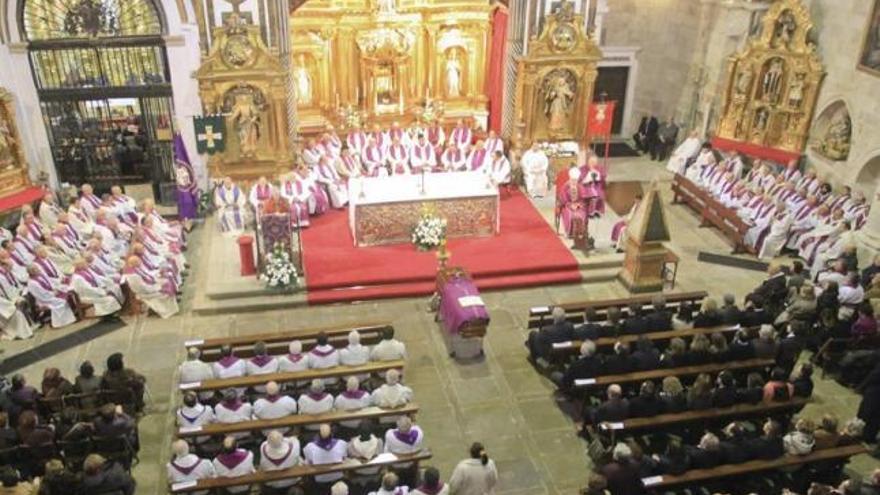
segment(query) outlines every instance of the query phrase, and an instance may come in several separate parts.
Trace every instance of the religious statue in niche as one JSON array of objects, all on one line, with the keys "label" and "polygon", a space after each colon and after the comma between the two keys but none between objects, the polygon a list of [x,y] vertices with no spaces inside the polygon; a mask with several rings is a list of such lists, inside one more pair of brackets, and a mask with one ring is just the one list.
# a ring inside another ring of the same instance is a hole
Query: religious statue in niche
[{"label": "religious statue in niche", "polygon": [[458,57],[457,50],[449,50],[449,55],[446,62],[445,69],[445,75],[447,96],[451,98],[462,96],[461,85],[462,87],[462,67]]},{"label": "religious statue in niche", "polygon": [[377,10],[379,14],[396,14],[396,9],[395,0],[377,0]]},{"label": "religious statue in niche", "polygon": [[850,150],[852,126],[850,117],[845,108],[841,108],[833,116],[818,145],[818,151],[823,155],[832,160],[839,161],[847,160]]},{"label": "religious statue in niche", "polygon": [[376,102],[383,105],[390,105],[395,103],[393,93],[394,86],[393,79],[393,67],[389,64],[383,64],[377,67],[375,80]]},{"label": "religious statue in niche", "polygon": [[762,91],[764,101],[774,102],[778,100],[783,76],[783,60],[778,58],[772,60],[769,67],[764,75],[762,83]]},{"label": "religious statue in niche", "polygon": [[237,93],[234,99],[234,103],[231,109],[230,117],[234,125],[239,140],[241,156],[245,157],[250,157],[255,155],[258,147],[261,129],[261,123],[260,108],[255,100],[254,93],[243,91]]},{"label": "religious statue in niche", "polygon": [[751,87],[753,76],[752,68],[747,66],[740,69],[737,74],[736,77],[734,90],[736,95],[740,95],[742,96],[747,95]]},{"label": "religious statue in niche", "polygon": [[794,34],[797,28],[797,24],[793,14],[790,10],[784,10],[776,21],[773,39],[773,45],[778,48],[783,47],[788,48]]},{"label": "religious statue in niche", "polygon": [[255,50],[249,39],[244,35],[232,35],[227,40],[222,52],[223,58],[229,65],[236,67],[240,67],[245,65],[252,60]]},{"label": "religious statue in niche", "polygon": [[788,94],[788,106],[791,108],[796,109],[800,107],[804,97],[805,81],[806,74],[802,73],[797,73],[789,85]]},{"label": "religious statue in niche", "polygon": [[762,107],[756,112],[755,117],[753,129],[753,138],[758,138],[762,137],[767,128],[769,119],[769,111],[765,108]]},{"label": "religious statue in niche", "polygon": [[308,70],[305,66],[305,60],[301,56],[300,63],[294,70],[294,83],[296,90],[296,100],[298,105],[309,106],[312,102],[312,84],[311,77]]},{"label": "religious statue in niche", "polygon": [[15,151],[16,142],[12,131],[4,118],[0,118],[0,168],[5,169],[10,168],[14,168],[16,160]]},{"label": "religious statue in niche", "polygon": [[575,94],[575,88],[574,75],[568,71],[564,70],[555,70],[548,75],[544,82],[543,88],[544,98],[544,112],[548,119],[549,123],[549,129],[552,131],[560,131],[565,130],[568,117],[571,111]]}]

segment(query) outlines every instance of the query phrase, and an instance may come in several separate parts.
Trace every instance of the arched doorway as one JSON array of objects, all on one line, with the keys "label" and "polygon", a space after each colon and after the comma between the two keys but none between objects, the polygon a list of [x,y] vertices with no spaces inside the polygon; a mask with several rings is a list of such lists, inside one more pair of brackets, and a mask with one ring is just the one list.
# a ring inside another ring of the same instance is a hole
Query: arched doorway
[{"label": "arched doorway", "polygon": [[153,0],[21,0],[19,7],[20,30],[27,41],[31,68],[48,134],[59,181],[77,184],[90,181],[100,191],[116,183],[162,182],[171,179],[172,93],[164,43],[165,21],[160,5]]},{"label": "arched doorway", "polygon": [[880,154],[874,156],[865,163],[860,170],[855,182],[855,188],[864,192],[869,199],[871,195],[880,188]]}]

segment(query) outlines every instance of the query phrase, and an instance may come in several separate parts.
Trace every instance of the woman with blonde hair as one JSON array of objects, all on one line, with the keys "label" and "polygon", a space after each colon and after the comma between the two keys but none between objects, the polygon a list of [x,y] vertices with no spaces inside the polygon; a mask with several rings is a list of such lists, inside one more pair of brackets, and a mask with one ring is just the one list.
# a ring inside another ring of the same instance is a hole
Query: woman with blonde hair
[{"label": "woman with blonde hair", "polygon": [[694,319],[693,328],[706,328],[720,325],[722,321],[722,317],[718,309],[718,305],[715,299],[707,297],[703,299],[700,310]]}]

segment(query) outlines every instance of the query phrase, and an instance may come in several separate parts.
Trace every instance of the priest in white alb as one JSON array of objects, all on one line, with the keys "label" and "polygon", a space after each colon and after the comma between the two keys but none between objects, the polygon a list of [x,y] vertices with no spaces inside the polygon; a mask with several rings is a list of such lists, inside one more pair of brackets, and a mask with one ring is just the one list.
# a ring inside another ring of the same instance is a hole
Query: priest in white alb
[{"label": "priest in white alb", "polygon": [[[307,444],[303,450],[304,457],[307,464],[317,466],[328,464],[336,464],[340,463],[346,459],[348,446],[347,442],[333,437],[331,428],[329,424],[320,424],[318,438]],[[314,478],[315,482],[323,484],[328,484],[340,479],[344,476],[342,472],[337,472],[315,475]]]},{"label": "priest in white alb", "polygon": [[136,224],[138,220],[137,207],[136,201],[131,197],[123,193],[122,188],[117,185],[111,186],[111,194],[109,200],[109,206],[118,219],[127,225],[132,226]]},{"label": "priest in white alb", "polygon": [[674,151],[667,165],[667,170],[675,174],[684,174],[688,161],[696,156],[700,149],[701,144],[698,131],[694,130]]},{"label": "priest in white alb", "polygon": [[362,176],[363,174],[361,163],[360,152],[353,153],[351,148],[347,148],[342,151],[337,167],[337,170],[344,179],[357,178]]},{"label": "priest in white alb", "polygon": [[68,301],[66,292],[56,289],[49,280],[45,277],[37,266],[32,264],[28,269],[29,279],[27,285],[28,292],[34,296],[38,307],[43,307],[49,309],[51,313],[51,322],[53,328],[59,328],[76,322],[76,317]]},{"label": "priest in white alb", "polygon": [[49,192],[43,195],[43,198],[38,209],[38,215],[43,225],[49,228],[53,228],[57,222],[58,215],[63,211],[58,205],[56,201],[53,193]]},{"label": "priest in white alb", "polygon": [[354,154],[359,156],[368,143],[368,137],[367,135],[360,126],[356,126],[349,133],[346,138],[347,148]]},{"label": "priest in white alb", "polygon": [[[267,439],[260,445],[260,471],[266,472],[286,470],[302,463],[299,440],[295,437],[285,437],[278,431],[273,431],[267,434]],[[285,478],[280,480],[267,482],[266,486],[274,490],[272,493],[290,493],[286,490],[299,482],[300,478]]]},{"label": "priest in white alb", "polygon": [[387,176],[388,172],[386,166],[386,152],[376,139],[371,138],[368,142],[367,146],[363,149],[361,156],[361,161],[365,170],[367,175],[372,177]]},{"label": "priest in white alb", "polygon": [[484,145],[483,141],[479,140],[470,151],[467,158],[467,168],[471,171],[480,171],[489,164],[490,156]]},{"label": "priest in white alb", "polygon": [[391,137],[391,144],[388,148],[386,153],[388,162],[391,170],[391,175],[408,175],[410,172],[409,164],[410,156],[408,148],[398,137]]},{"label": "priest in white alb", "polygon": [[26,306],[25,300],[22,294],[16,290],[17,285],[13,279],[13,275],[7,268],[9,261],[7,257],[4,261],[4,267],[0,267],[0,303],[0,340],[26,339],[33,336],[33,330],[39,325],[32,325],[22,311]]},{"label": "priest in white alb", "polygon": [[434,148],[424,134],[420,134],[412,147],[410,160],[411,168],[413,173],[432,172],[435,168],[437,164],[436,155]]},{"label": "priest in white alb", "polygon": [[179,308],[176,296],[170,287],[155,276],[143,269],[141,260],[136,256],[132,256],[127,259],[125,270],[123,270],[124,280],[137,298],[162,318],[168,318],[178,313]]},{"label": "priest in white alb", "polygon": [[545,196],[548,191],[548,180],[547,173],[549,166],[549,160],[545,153],[541,150],[539,145],[536,142],[529,150],[524,153],[521,159],[521,167],[523,171],[526,188],[527,192],[533,197],[539,198]]},{"label": "priest in white alb", "polygon": [[463,151],[467,151],[472,142],[473,136],[472,130],[465,124],[463,119],[459,119],[456,124],[456,126],[449,135],[449,140],[448,144],[452,144]]},{"label": "priest in white alb", "polygon": [[340,175],[334,166],[331,159],[324,157],[320,162],[317,168],[316,180],[326,191],[330,199],[331,206],[336,209],[344,208],[349,199],[348,186],[347,182]]},{"label": "priest in white alb", "polygon": [[484,146],[490,156],[494,156],[495,152],[499,151],[503,153],[504,151],[504,144],[502,139],[498,136],[494,130],[489,130],[488,135],[485,141]]},{"label": "priest in white alb", "polygon": [[121,308],[121,301],[117,299],[116,295],[102,287],[97,277],[89,269],[86,260],[80,257],[74,261],[74,271],[71,277],[71,288],[77,295],[81,301],[94,306],[94,312],[96,316],[106,316],[118,312]]},{"label": "priest in white alb", "polygon": [[249,201],[255,213],[259,216],[263,203],[271,198],[275,187],[270,183],[265,176],[260,176],[256,184],[251,189],[249,195]]},{"label": "priest in white alb", "polygon": [[99,197],[93,193],[93,188],[90,184],[86,183],[81,186],[81,196],[82,203],[81,205],[83,210],[91,219],[95,219],[97,211],[103,206],[103,202],[100,197]]},{"label": "priest in white alb", "polygon": [[758,257],[762,259],[771,259],[779,255],[787,240],[794,218],[792,214],[779,204],[777,204],[777,209],[769,228],[759,239],[756,247],[758,251]]},{"label": "priest in white alb", "polygon": [[450,144],[443,153],[440,158],[443,170],[447,172],[459,171],[463,171],[467,169],[467,158],[466,154],[462,149],[455,146],[454,144]]},{"label": "priest in white alb", "polygon": [[502,151],[495,151],[492,156],[491,164],[483,169],[489,176],[493,184],[497,186],[509,184],[511,180],[511,168],[509,160],[504,156]]},{"label": "priest in white alb", "polygon": [[234,183],[230,177],[226,177],[220,185],[216,187],[214,194],[214,204],[217,211],[217,217],[221,232],[231,235],[240,235],[245,229],[247,224],[246,209],[246,194]]},{"label": "priest in white alb", "polygon": [[300,228],[310,226],[310,218],[309,205],[312,196],[312,192],[307,183],[299,174],[293,173],[291,176],[285,179],[281,187],[281,195],[290,205],[291,222],[292,226]]},{"label": "priest in white alb", "polygon": [[[167,479],[173,484],[196,481],[213,478],[217,475],[211,461],[199,457],[195,454],[190,453],[189,444],[184,439],[177,439],[172,444],[172,450],[175,457],[166,464]],[[209,491],[204,490],[191,492],[196,495],[205,495]]]},{"label": "priest in white alb", "polygon": [[[253,453],[245,449],[237,448],[236,439],[232,436],[227,436],[224,439],[220,452],[214,460],[213,465],[218,477],[235,477],[255,473]],[[251,488],[250,485],[230,487],[225,489],[228,493],[237,494],[250,492]]]}]

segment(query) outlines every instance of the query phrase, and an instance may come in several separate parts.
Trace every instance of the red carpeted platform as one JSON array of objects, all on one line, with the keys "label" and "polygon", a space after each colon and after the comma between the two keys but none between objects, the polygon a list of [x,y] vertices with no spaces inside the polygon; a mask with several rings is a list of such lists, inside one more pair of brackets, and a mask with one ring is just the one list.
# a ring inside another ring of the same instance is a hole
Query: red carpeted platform
[{"label": "red carpeted platform", "polygon": [[[420,252],[408,244],[359,248],[354,246],[348,226],[348,210],[332,212],[312,220],[312,225],[301,233],[309,304],[318,304],[386,298],[424,296],[433,293],[437,262],[435,252]],[[455,239],[450,240],[448,247],[452,254],[451,264],[464,267],[472,274],[481,289],[496,289],[580,282],[581,278],[576,259],[527,198],[515,190],[510,196],[501,197],[501,233],[495,237]]]}]

